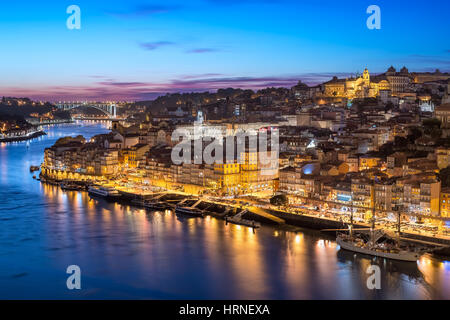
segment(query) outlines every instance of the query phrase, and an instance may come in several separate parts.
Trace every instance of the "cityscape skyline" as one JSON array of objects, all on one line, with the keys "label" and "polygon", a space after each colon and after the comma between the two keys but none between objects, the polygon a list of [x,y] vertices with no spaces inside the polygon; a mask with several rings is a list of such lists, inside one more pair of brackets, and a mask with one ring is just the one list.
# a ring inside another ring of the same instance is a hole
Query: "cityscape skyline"
[{"label": "cityscape skyline", "polygon": [[[0,14],[1,40],[9,46],[0,54],[4,63],[0,85],[0,95],[27,97],[39,100],[76,100],[80,98],[96,100],[148,100],[167,93],[215,90],[219,88],[236,87],[247,89],[258,89],[266,87],[292,87],[299,80],[311,85],[330,80],[333,76],[344,77],[360,72],[366,67],[374,74],[381,73],[393,64],[398,70],[405,65],[412,71],[433,71],[437,68],[444,72],[450,70],[450,50],[445,42],[445,14],[450,8],[448,3],[431,6],[415,1],[377,2],[381,9],[381,30],[370,30],[366,27],[368,0],[356,4],[325,1],[319,3],[301,3],[289,0],[256,2],[193,1],[186,5],[174,0],[163,3],[132,1],[126,5],[112,4],[105,1],[96,2],[76,1],[81,10],[81,30],[66,29],[67,8],[71,3],[57,4],[55,0],[37,4],[27,1],[4,4]],[[428,24],[416,23],[426,18]],[[26,4],[27,10],[19,9]]]},{"label": "cityscape skyline", "polygon": [[277,319],[304,307],[304,300],[450,300],[450,90],[449,1],[387,0],[330,1],[278,0],[216,0],[40,1],[22,0],[0,4],[0,225],[0,300],[147,300],[147,310],[161,311],[170,318],[194,317],[221,318],[264,315]]}]

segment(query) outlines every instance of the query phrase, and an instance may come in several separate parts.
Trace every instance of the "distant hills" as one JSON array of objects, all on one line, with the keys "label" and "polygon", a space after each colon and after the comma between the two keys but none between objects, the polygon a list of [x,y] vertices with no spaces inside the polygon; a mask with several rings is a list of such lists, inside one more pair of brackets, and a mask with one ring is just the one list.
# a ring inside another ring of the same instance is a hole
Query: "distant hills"
[{"label": "distant hills", "polygon": [[23,119],[36,116],[41,116],[47,114],[51,114],[53,117],[63,119],[70,119],[70,115],[68,112],[59,110],[52,104],[47,102],[45,103],[38,103],[34,102],[27,98],[7,98],[3,97],[0,102],[0,119],[7,120],[14,120]]}]

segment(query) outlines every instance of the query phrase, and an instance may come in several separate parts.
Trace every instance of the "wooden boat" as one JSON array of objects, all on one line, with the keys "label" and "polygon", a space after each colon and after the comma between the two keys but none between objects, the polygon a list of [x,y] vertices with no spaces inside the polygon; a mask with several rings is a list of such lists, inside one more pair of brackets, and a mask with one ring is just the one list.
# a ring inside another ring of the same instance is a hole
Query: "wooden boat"
[{"label": "wooden boat", "polygon": [[386,236],[384,232],[380,230],[376,230],[370,229],[370,238],[367,242],[362,237],[353,236],[351,229],[350,231],[350,235],[341,234],[337,236],[336,241],[342,249],[359,253],[374,256],[395,260],[415,262],[419,259],[422,254],[420,252],[410,251],[401,248],[395,244],[388,244],[379,240]]},{"label": "wooden boat", "polygon": [[60,185],[61,189],[65,191],[79,191],[83,190],[83,187],[74,183],[66,182],[62,182]]},{"label": "wooden boat", "polygon": [[196,217],[204,218],[205,215],[201,209],[190,207],[177,206],[175,212],[180,215],[185,215],[189,216]]},{"label": "wooden boat", "polygon": [[261,224],[252,220],[243,219],[243,218],[234,216],[236,217],[225,217],[225,221],[228,222],[239,225],[241,225],[253,228],[260,228],[261,226]]},{"label": "wooden boat", "polygon": [[151,210],[159,211],[163,211],[167,209],[170,209],[171,207],[162,202],[154,201],[145,201],[144,203],[144,207]]}]

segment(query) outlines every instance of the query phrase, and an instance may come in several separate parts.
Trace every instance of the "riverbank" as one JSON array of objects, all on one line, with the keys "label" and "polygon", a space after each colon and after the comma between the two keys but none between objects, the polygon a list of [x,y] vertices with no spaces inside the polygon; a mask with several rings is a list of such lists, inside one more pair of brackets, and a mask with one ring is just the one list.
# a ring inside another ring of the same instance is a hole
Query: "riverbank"
[{"label": "riverbank", "polygon": [[[348,227],[348,223],[325,218],[312,216],[304,214],[294,214],[283,211],[269,210],[272,215],[285,219],[286,223],[295,226],[318,230],[329,229],[345,229]],[[450,239],[441,237],[433,237],[422,234],[411,233],[402,231],[401,234],[402,240],[414,242],[416,243],[431,244],[442,247],[443,246],[450,246]],[[369,224],[358,223],[354,223],[355,228],[370,228]]]},{"label": "riverbank", "polygon": [[[381,260],[340,250],[334,240],[334,235],[297,227],[263,225],[254,232],[248,227],[234,225],[208,216],[204,219],[186,217],[163,210],[158,211],[92,198],[85,192],[63,191],[60,187],[41,183],[31,178],[35,173],[29,172],[30,165],[42,164],[44,149],[50,147],[61,137],[82,135],[89,139],[98,134],[108,133],[110,124],[86,122],[45,127],[47,135],[34,140],[27,149],[27,142],[4,144],[0,156],[3,172],[0,179],[0,190],[3,199],[0,203],[1,223],[4,230],[0,247],[1,256],[9,258],[2,273],[2,298],[38,298],[75,299],[74,294],[60,281],[68,266],[74,264],[81,266],[86,299],[122,298],[145,299],[177,298],[232,299],[369,299],[372,294],[381,299],[449,299],[448,285],[450,278],[447,259],[426,255],[416,264]],[[380,266],[382,290],[368,291],[365,276],[368,263]]]},{"label": "riverbank", "polygon": [[2,143],[15,142],[24,141],[34,139],[41,136],[46,135],[46,134],[44,131],[40,130],[39,131],[33,132],[23,136],[14,136],[12,137],[0,138],[0,142]]},{"label": "riverbank", "polygon": [[[138,207],[145,207],[144,202],[149,200],[154,201],[161,205],[173,208],[174,202],[167,201],[173,196],[181,197],[184,200],[176,202],[184,206],[191,207],[202,210],[205,214],[221,220],[229,220],[229,224],[234,222],[228,219],[237,216],[244,221],[251,221],[281,229],[290,230],[306,229],[324,231],[329,230],[348,229],[348,222],[335,220],[330,218],[314,216],[306,214],[295,214],[279,210],[265,209],[251,205],[230,204],[219,200],[204,199],[187,194],[172,192],[150,192],[145,194],[134,193],[129,190],[125,191],[117,188],[122,196],[118,202]],[[450,239],[439,237],[434,237],[406,232],[401,232],[401,241],[430,248],[430,252],[450,246]],[[355,223],[354,228],[370,228],[369,224],[361,223]],[[47,180],[47,182],[55,185],[59,185],[60,181]],[[88,182],[78,182],[87,188]],[[448,252],[443,249],[443,253]],[[335,231],[330,232],[334,235]]]},{"label": "riverbank", "polygon": [[40,121],[36,119],[32,119],[28,118],[26,120],[33,125],[38,126],[50,125],[63,124],[70,123],[74,123],[74,120],[72,119],[54,120]]}]

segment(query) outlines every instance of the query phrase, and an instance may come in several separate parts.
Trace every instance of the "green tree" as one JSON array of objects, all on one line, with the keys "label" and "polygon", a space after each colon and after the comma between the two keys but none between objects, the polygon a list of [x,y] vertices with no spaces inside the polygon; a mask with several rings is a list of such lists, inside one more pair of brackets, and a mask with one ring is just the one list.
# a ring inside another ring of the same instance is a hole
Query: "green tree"
[{"label": "green tree", "polygon": [[440,170],[439,175],[439,177],[441,181],[441,187],[444,188],[449,187],[450,185],[450,166],[446,168]]},{"label": "green tree", "polygon": [[414,143],[418,138],[422,137],[423,134],[421,129],[418,127],[411,127],[409,130],[409,134],[407,138],[410,143]]},{"label": "green tree", "polygon": [[432,119],[427,119],[423,120],[423,126],[426,128],[440,128],[441,126],[441,121],[435,118],[430,118]]},{"label": "green tree", "polygon": [[394,140],[394,144],[395,148],[399,149],[406,148],[408,144],[408,140],[406,138],[398,136],[395,136]]},{"label": "green tree", "polygon": [[286,195],[276,195],[270,199],[270,203],[273,205],[278,206],[283,206],[288,204],[288,200]]}]

